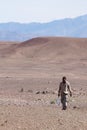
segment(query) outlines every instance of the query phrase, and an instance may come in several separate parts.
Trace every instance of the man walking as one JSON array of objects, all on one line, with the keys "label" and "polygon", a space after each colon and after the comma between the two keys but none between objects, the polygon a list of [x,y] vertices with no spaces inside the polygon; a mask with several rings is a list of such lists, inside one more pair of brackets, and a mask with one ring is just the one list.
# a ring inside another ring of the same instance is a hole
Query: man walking
[{"label": "man walking", "polygon": [[72,93],[70,84],[67,80],[65,76],[62,78],[62,81],[59,86],[58,95],[58,97],[61,96],[62,109],[65,110],[67,109],[67,101],[68,95],[69,93],[71,97],[72,95]]}]

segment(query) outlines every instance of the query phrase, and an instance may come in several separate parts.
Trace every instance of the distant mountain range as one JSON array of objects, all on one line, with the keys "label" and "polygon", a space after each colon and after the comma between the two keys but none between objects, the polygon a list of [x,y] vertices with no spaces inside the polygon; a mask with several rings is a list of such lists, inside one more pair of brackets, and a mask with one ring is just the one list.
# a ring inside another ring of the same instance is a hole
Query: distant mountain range
[{"label": "distant mountain range", "polygon": [[80,16],[72,19],[71,18],[67,18],[46,23],[28,23],[30,24],[22,23],[24,24],[14,22],[4,23],[0,23],[0,41],[24,41],[35,37],[50,36],[54,36],[71,37],[77,37],[82,38],[80,37],[87,38],[87,15],[82,15],[84,16]]}]

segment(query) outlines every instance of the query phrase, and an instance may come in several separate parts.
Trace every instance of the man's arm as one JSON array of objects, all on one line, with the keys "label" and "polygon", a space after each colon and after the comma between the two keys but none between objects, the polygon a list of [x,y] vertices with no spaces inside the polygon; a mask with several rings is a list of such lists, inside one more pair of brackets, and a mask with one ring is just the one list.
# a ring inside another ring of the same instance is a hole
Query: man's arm
[{"label": "man's arm", "polygon": [[60,82],[58,93],[58,98],[60,96],[61,90],[61,84]]},{"label": "man's arm", "polygon": [[70,96],[72,96],[72,93],[71,86],[72,85],[68,84],[68,89],[70,93]]}]

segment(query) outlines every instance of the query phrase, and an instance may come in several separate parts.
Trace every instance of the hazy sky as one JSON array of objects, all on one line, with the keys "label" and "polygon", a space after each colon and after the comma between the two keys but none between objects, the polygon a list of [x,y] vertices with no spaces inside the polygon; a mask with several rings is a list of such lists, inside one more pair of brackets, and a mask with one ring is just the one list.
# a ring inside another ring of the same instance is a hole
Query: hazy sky
[{"label": "hazy sky", "polygon": [[37,22],[47,22],[59,19],[68,18],[76,17],[82,15],[87,14],[87,0],[0,0],[0,23],[3,22],[11,22],[11,21],[24,23]]}]

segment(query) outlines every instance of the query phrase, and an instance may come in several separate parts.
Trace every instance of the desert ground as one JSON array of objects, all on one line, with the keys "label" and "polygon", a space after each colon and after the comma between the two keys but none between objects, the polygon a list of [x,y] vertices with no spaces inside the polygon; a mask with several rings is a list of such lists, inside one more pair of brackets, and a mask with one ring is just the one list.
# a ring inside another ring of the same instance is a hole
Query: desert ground
[{"label": "desert ground", "polygon": [[[0,130],[68,130],[87,130],[87,38],[75,38],[53,37],[39,37],[21,43],[17,42],[0,42]],[[73,97],[69,97],[68,108],[66,111],[62,110],[61,104],[57,104],[59,83],[60,83],[63,76],[66,76],[71,85],[73,93]]]}]

